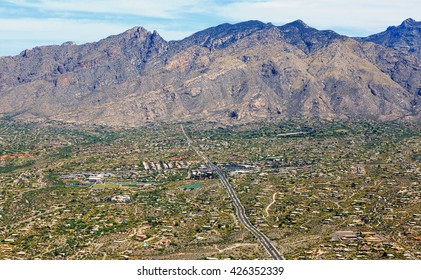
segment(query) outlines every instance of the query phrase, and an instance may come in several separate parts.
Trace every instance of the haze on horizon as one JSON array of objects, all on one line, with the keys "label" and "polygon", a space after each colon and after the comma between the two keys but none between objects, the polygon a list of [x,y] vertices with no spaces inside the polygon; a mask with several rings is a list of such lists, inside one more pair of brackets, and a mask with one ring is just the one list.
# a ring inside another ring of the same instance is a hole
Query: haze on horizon
[{"label": "haze on horizon", "polygon": [[407,18],[418,20],[416,12],[421,10],[421,2],[417,0],[404,0],[400,1],[348,0],[341,1],[327,0],[298,0],[293,2],[284,0],[157,0],[153,1],[141,0],[122,0],[117,2],[110,0],[92,0],[88,2],[81,0],[72,0],[61,2],[50,0],[5,0],[0,2],[0,56],[17,55],[23,50],[42,45],[60,44],[66,41],[74,41],[79,44],[95,41],[113,34],[121,33],[135,26],[142,26],[150,30],[156,30],[165,40],[176,40],[181,39],[203,29],[227,22],[234,23],[253,19],[280,25],[299,19],[311,26],[320,29],[331,29],[341,34],[351,36],[365,36],[383,31],[390,25],[398,25]]}]

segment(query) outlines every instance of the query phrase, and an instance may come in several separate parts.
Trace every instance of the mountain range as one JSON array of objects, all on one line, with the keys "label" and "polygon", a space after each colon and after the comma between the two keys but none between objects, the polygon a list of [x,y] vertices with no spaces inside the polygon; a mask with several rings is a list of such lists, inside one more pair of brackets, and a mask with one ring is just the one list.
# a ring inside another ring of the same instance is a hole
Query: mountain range
[{"label": "mountain range", "polygon": [[59,45],[37,47],[22,51],[19,56],[0,57],[0,118],[30,121],[57,120],[66,122],[130,126],[138,126],[153,122],[214,121],[225,123],[244,122],[269,118],[286,119],[299,116],[327,119],[360,119],[421,121],[421,23],[407,18],[401,25],[390,27],[383,32],[362,38],[351,38],[329,30],[317,30],[299,20],[280,26],[258,21],[249,21],[236,24],[224,24],[198,32],[182,40],[166,41],[156,32],[150,32],[141,27],[135,27],[121,34],[111,36],[97,42],[80,45],[70,42]]}]

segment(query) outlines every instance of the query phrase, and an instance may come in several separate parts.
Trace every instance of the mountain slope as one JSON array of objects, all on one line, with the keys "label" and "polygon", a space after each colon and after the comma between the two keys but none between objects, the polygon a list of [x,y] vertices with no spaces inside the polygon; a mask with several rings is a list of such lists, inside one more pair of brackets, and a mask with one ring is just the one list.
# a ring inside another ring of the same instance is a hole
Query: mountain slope
[{"label": "mountain slope", "polygon": [[59,46],[39,47],[22,52],[20,56],[0,58],[0,116],[26,120],[42,120],[49,119],[76,122],[136,126],[151,122],[172,122],[194,120],[214,120],[224,122],[250,121],[267,117],[286,118],[297,116],[313,116],[330,119],[368,118],[382,120],[403,119],[420,121],[421,80],[419,60],[412,54],[391,48],[342,36],[332,31],[322,31],[309,27],[300,20],[280,27],[255,21],[233,24],[225,24],[204,30],[182,40],[166,42],[155,32],[149,32],[140,27],[129,30],[119,35],[111,36],[98,42],[79,46],[69,43]]},{"label": "mountain slope", "polygon": [[283,35],[283,38],[289,43],[296,46],[302,50],[307,53],[315,51],[328,45],[334,40],[345,37],[340,35],[333,31],[329,30],[320,31],[314,28],[310,27],[300,20],[295,21],[279,27]]},{"label": "mountain slope", "polygon": [[390,26],[386,31],[363,38],[358,38],[362,41],[367,42],[373,42],[384,46],[390,48],[411,54],[421,59],[421,23],[409,18],[402,22],[402,24],[398,26]]}]

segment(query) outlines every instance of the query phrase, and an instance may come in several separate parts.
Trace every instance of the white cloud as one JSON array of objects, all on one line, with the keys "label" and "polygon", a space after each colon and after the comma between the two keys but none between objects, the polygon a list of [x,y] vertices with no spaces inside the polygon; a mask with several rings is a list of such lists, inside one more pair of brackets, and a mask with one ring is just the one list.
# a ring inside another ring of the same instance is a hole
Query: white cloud
[{"label": "white cloud", "polygon": [[112,34],[117,34],[129,28],[128,26],[106,23],[83,21],[77,21],[61,19],[0,19],[0,55],[15,55],[25,49],[29,49],[41,45],[61,44],[66,41],[74,41],[78,43],[92,42],[106,37]]},{"label": "white cloud", "polygon": [[365,31],[371,33],[383,30],[386,26],[399,24],[403,20],[409,17],[418,17],[421,10],[421,1],[417,0],[403,0],[399,1],[393,0],[374,1],[360,0],[314,0],[310,1],[306,0],[297,0],[293,1],[279,0],[269,0],[267,1],[244,1],[228,4],[217,8],[217,13],[224,18],[234,21],[240,21],[252,19],[257,19],[266,22],[270,21],[276,24],[283,24],[297,19],[301,19],[310,25],[319,29],[334,28]]},{"label": "white cloud", "polygon": [[[67,41],[74,41],[79,44],[97,41],[112,35],[121,33],[133,27],[131,24],[125,23],[118,24],[114,23],[54,18],[55,19],[35,19],[31,18],[15,19],[0,19],[0,55],[15,55],[25,49],[30,49],[36,46],[44,45],[61,44]],[[156,29],[164,39],[169,40],[180,39],[192,34],[192,31],[184,30],[172,30],[171,28],[160,23],[151,23],[142,26],[151,31]]]},{"label": "white cloud", "polygon": [[23,0],[9,0],[7,1],[21,7],[39,9],[44,11],[61,12],[76,12],[97,13],[122,14],[169,19],[178,18],[185,12],[201,12],[205,11],[203,4],[209,1],[181,0],[174,0],[170,1],[164,0],[126,0],[122,1],[108,0],[70,0],[66,1],[46,0],[33,1]]},{"label": "white cloud", "polygon": [[55,41],[63,40],[69,40],[73,38],[79,38],[79,40],[93,40],[101,38],[117,32],[120,33],[129,27],[125,26],[108,23],[84,21],[79,21],[63,19],[30,19],[0,19],[0,36],[3,38],[13,34],[15,38],[19,38],[20,35],[25,34],[21,38],[24,40],[35,39],[39,40],[39,39]]}]

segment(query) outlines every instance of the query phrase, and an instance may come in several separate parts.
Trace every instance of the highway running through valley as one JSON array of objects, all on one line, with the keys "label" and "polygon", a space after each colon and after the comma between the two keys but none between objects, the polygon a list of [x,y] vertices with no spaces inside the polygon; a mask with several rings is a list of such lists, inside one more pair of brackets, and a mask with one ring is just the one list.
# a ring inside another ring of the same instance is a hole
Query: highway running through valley
[{"label": "highway running through valley", "polygon": [[197,154],[201,157],[209,168],[217,173],[222,184],[224,186],[228,193],[235,211],[237,217],[243,226],[253,234],[263,246],[271,256],[274,260],[285,260],[284,256],[275,248],[267,236],[266,236],[251,224],[247,216],[246,217],[245,209],[238,198],[232,186],[225,175],[220,168],[211,162],[198,148],[193,145],[192,141],[185,131],[183,126],[181,124],[181,128],[187,140],[189,146],[193,148]]}]

